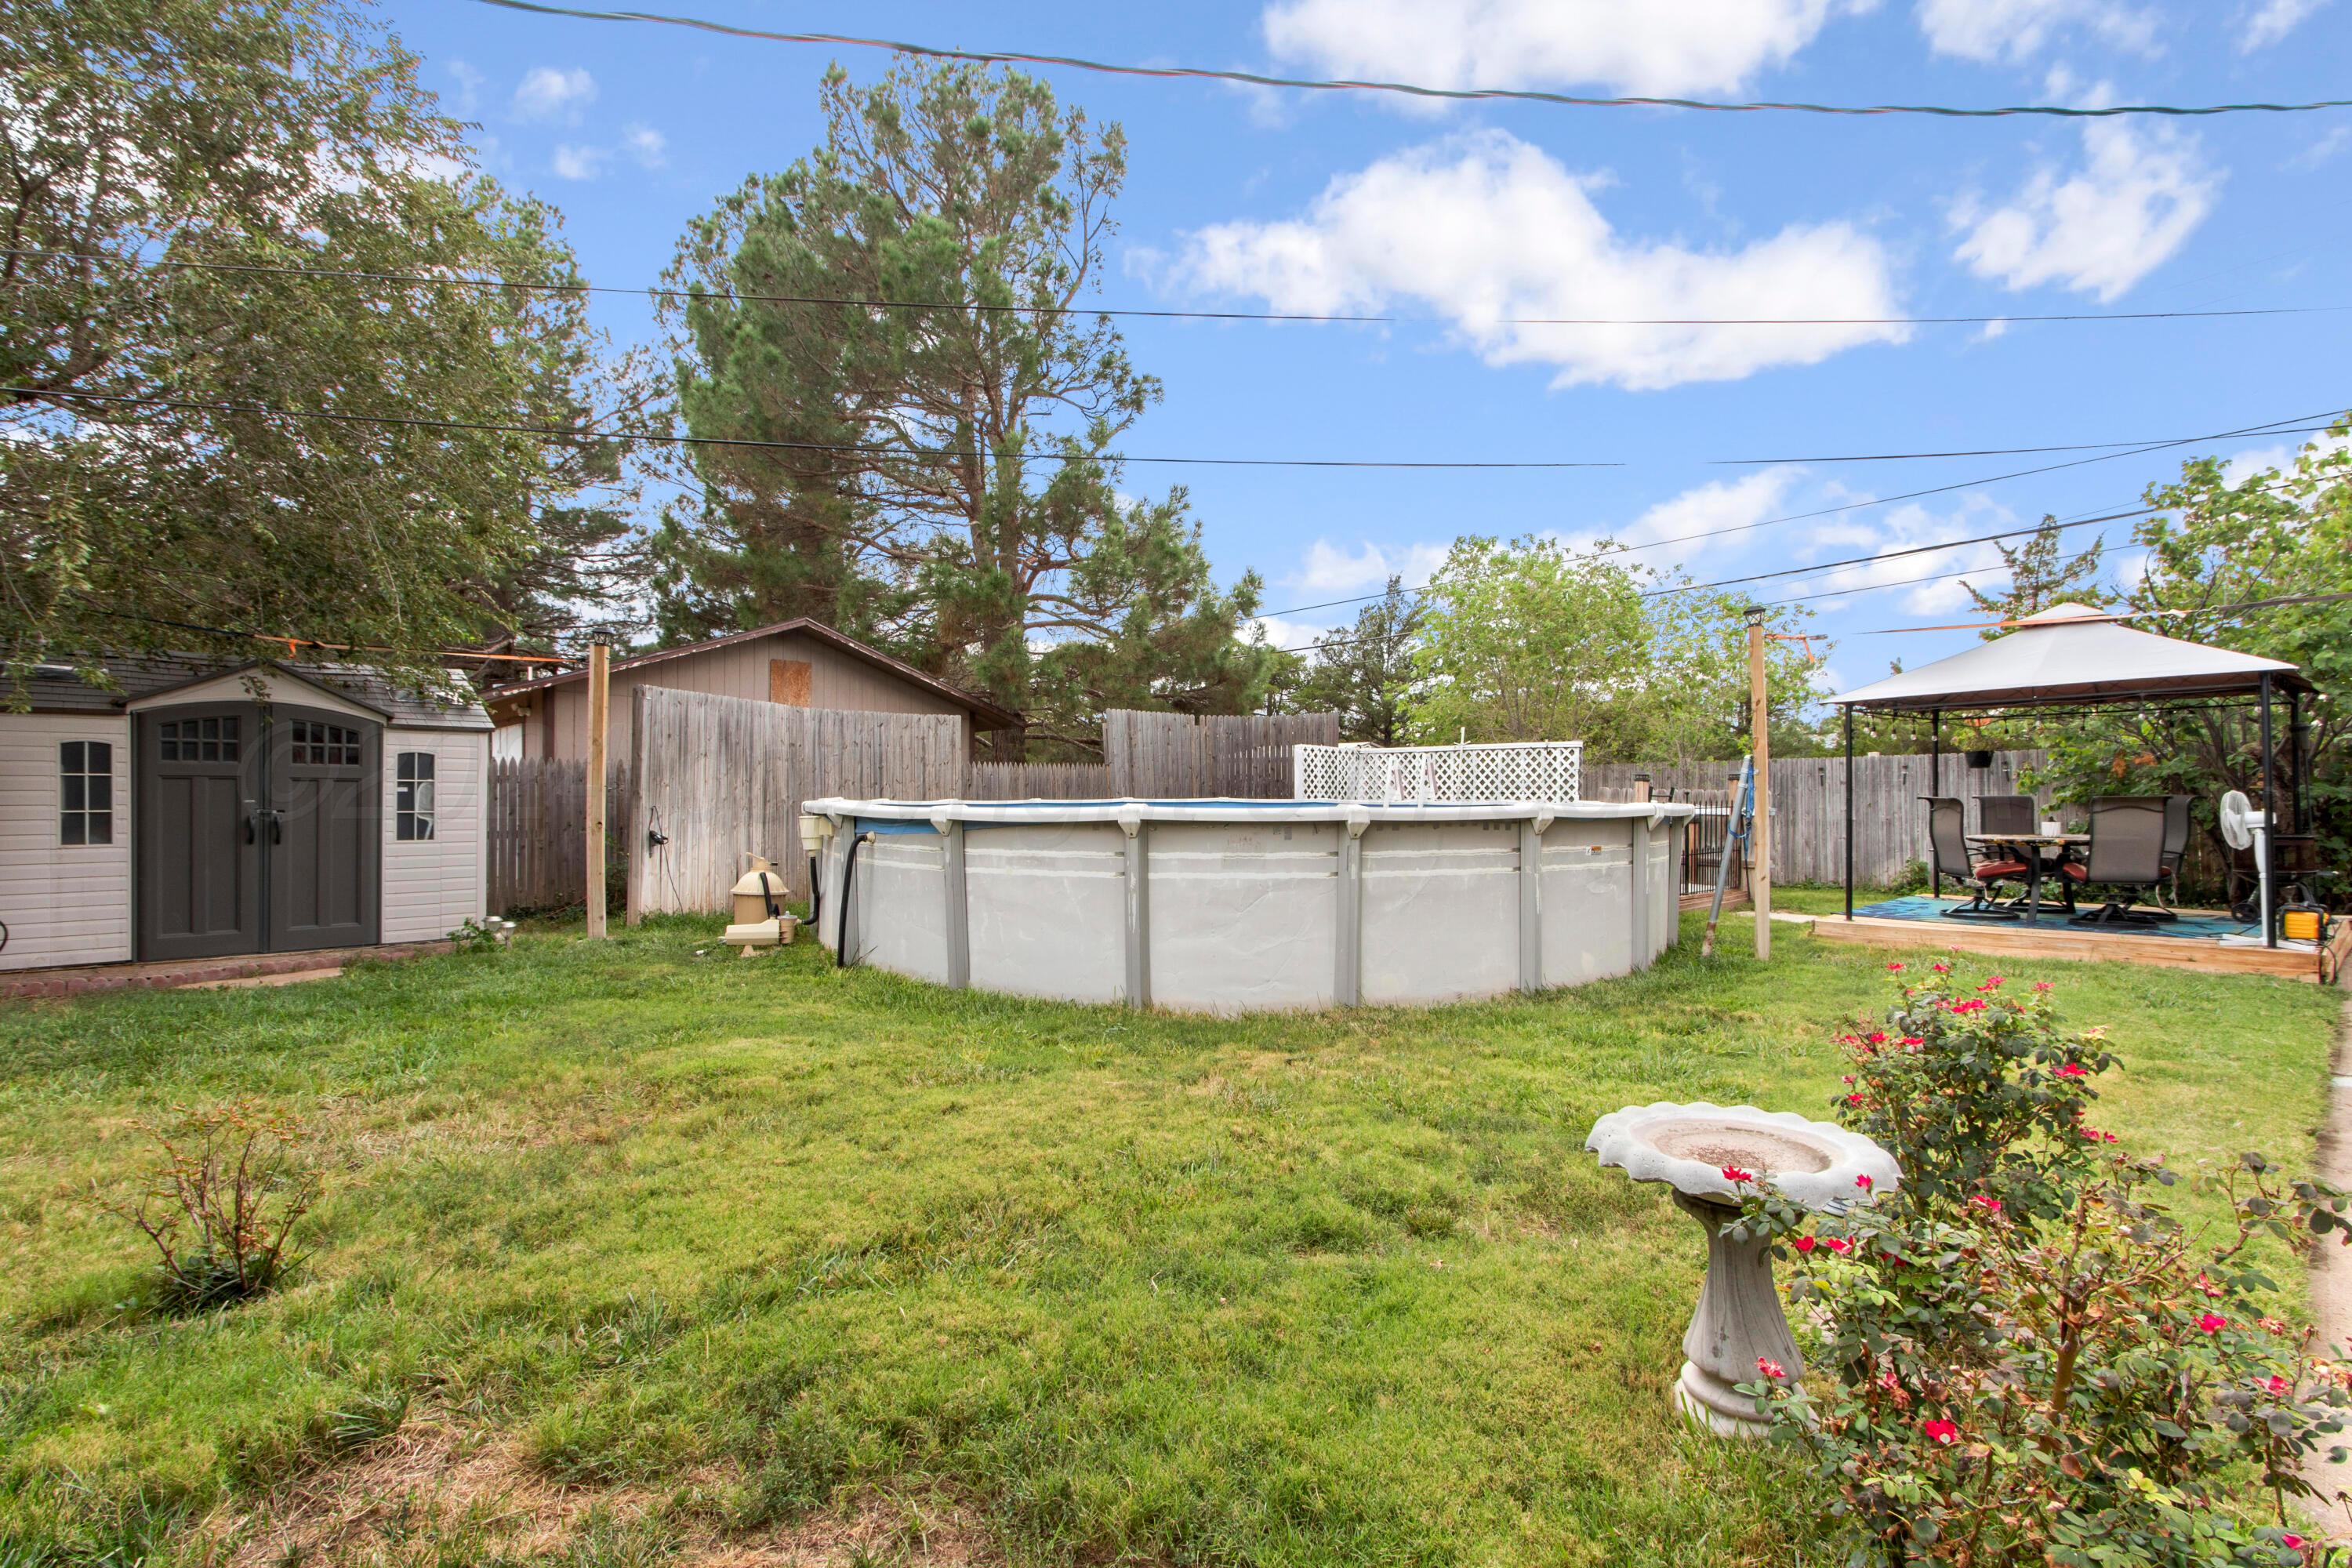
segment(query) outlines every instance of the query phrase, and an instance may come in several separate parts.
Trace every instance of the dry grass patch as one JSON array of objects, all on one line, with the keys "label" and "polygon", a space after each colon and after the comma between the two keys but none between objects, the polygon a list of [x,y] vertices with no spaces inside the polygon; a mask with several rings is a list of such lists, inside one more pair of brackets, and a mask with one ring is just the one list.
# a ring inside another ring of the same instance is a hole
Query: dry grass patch
[{"label": "dry grass patch", "polygon": [[1003,1561],[974,1514],[960,1504],[874,1492],[835,1510],[752,1531],[729,1531],[724,1522],[740,1479],[719,1468],[697,1474],[670,1489],[570,1485],[552,1479],[532,1461],[524,1437],[437,1420],[415,1422],[359,1458],[315,1471],[281,1488],[256,1510],[216,1514],[198,1532],[217,1543],[231,1568],[284,1568],[292,1563],[339,1568],[400,1568],[452,1562],[664,1563],[684,1568],[858,1568],[887,1563],[925,1568],[982,1568]]},{"label": "dry grass patch", "polygon": [[623,1524],[636,1524],[657,1506],[655,1496],[633,1489],[568,1487],[551,1480],[531,1465],[520,1439],[441,1422],[417,1421],[348,1462],[315,1470],[280,1488],[258,1510],[208,1521],[208,1532],[233,1545],[233,1568],[275,1568],[287,1563],[390,1564],[439,1560],[453,1547],[464,1547],[469,1555],[527,1558],[567,1551],[592,1511]]}]

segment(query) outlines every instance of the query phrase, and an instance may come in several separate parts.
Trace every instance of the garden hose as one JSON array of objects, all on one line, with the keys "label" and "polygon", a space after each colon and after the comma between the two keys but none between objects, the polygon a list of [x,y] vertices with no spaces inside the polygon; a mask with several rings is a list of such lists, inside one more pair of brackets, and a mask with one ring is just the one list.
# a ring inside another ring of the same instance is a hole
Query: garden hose
[{"label": "garden hose", "polygon": [[856,851],[860,844],[872,836],[853,834],[845,853],[842,907],[839,914],[836,935],[836,968],[846,967],[845,951],[848,928],[847,921],[852,908],[851,896]]}]

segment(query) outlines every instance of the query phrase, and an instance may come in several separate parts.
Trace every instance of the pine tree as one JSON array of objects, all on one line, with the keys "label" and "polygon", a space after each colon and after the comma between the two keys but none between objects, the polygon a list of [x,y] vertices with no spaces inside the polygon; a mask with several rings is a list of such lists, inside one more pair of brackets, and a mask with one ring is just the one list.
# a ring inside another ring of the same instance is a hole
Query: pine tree
[{"label": "pine tree", "polygon": [[693,435],[773,444],[697,448],[704,501],[673,518],[659,541],[669,626],[750,623],[814,613],[1032,716],[1040,736],[1084,746],[1107,702],[1225,712],[1255,707],[1273,669],[1272,651],[1234,635],[1255,609],[1256,577],[1217,590],[1181,488],[1155,502],[1121,494],[1114,444],[1162,394],[1158,381],[1136,370],[1110,318],[1085,313],[1126,171],[1124,133],[1059,108],[1046,85],[1016,72],[901,64],[868,88],[834,68],[822,87],[825,142],[782,174],[751,178],[683,239],[671,280],[699,291],[675,309],[681,411]]},{"label": "pine tree", "polygon": [[[1988,593],[1963,580],[1963,585],[1978,610],[2011,621],[2039,613],[2057,604],[2070,602],[2102,607],[2117,602],[2119,595],[2100,583],[2104,543],[2096,539],[2083,552],[2068,557],[2062,552],[2063,530],[2053,516],[2046,515],[2034,533],[2021,544],[1994,543],[2007,571],[2010,585],[2005,593]],[[1989,627],[1980,634],[1988,639],[2002,635],[2001,627]]]}]

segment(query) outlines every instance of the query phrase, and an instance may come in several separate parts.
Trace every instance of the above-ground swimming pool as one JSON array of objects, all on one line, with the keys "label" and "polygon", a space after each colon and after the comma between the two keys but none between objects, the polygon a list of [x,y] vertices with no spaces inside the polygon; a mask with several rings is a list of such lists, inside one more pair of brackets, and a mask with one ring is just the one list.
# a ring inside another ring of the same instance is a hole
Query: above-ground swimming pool
[{"label": "above-ground swimming pool", "polygon": [[1678,856],[1692,806],[1670,803],[1395,805],[1255,800],[945,802],[824,799],[803,808],[830,827],[822,842],[817,936],[844,958],[945,984],[1056,999],[1224,1013],[1363,1004],[1427,1004],[1572,984],[1646,968],[1678,932]]}]

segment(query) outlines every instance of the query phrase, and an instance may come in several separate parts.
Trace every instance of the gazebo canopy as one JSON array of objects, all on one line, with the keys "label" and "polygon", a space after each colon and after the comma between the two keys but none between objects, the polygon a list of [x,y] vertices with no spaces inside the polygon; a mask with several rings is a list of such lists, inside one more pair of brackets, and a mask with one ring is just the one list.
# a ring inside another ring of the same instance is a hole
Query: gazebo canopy
[{"label": "gazebo canopy", "polygon": [[2066,602],[2021,619],[2010,633],[1945,658],[1829,699],[1831,704],[1854,709],[1896,711],[2011,708],[2253,694],[2264,688],[2309,689],[2294,664],[2131,629],[2093,606]]}]

